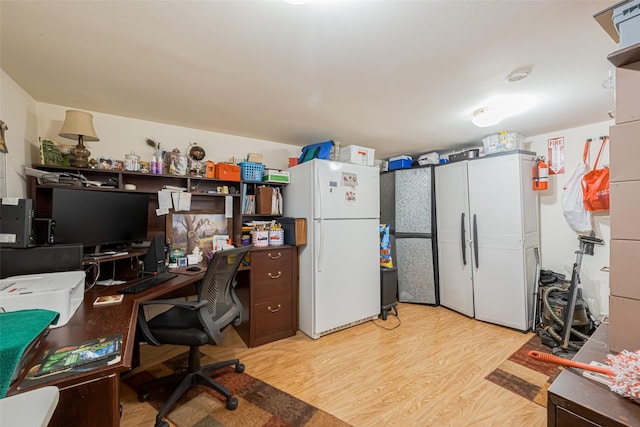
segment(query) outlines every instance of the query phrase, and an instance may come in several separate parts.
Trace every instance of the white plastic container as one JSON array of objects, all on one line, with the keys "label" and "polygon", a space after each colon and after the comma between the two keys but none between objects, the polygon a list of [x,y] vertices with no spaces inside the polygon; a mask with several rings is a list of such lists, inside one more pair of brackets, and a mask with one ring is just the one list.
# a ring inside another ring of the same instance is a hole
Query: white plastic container
[{"label": "white plastic container", "polygon": [[515,132],[500,132],[496,134],[485,137],[487,138],[482,139],[485,155],[506,151],[521,149],[525,138],[522,135]]},{"label": "white plastic container", "polygon": [[640,0],[633,0],[618,7],[613,10],[612,19],[620,38],[619,47],[624,48],[637,43],[640,42]]},{"label": "white plastic container", "polygon": [[374,166],[374,159],[375,149],[369,148],[354,145],[350,145],[342,148],[341,147],[338,158],[338,161],[343,162],[356,164],[368,166]]}]

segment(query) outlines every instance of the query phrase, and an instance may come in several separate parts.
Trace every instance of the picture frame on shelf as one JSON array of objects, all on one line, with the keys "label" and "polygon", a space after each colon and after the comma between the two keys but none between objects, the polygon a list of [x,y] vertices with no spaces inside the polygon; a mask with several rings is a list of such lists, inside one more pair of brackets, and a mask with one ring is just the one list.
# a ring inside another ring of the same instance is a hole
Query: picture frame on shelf
[{"label": "picture frame on shelf", "polygon": [[215,213],[200,211],[191,211],[187,212],[172,212],[168,221],[166,233],[171,249],[182,249],[185,254],[192,254],[197,247],[202,254],[206,255],[214,251],[214,236],[227,235],[232,235],[232,220],[226,217],[224,213]]}]

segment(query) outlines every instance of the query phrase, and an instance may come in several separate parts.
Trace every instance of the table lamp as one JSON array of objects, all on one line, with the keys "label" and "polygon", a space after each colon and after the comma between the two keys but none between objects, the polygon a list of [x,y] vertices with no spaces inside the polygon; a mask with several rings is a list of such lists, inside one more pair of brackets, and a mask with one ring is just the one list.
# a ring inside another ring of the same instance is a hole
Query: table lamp
[{"label": "table lamp", "polygon": [[89,141],[99,141],[94,128],[91,114],[86,112],[74,110],[67,110],[64,122],[60,131],[59,136],[71,139],[77,139],[78,145],[70,150],[75,159],[71,164],[76,167],[89,167],[88,160],[90,153],[83,144],[84,140]]}]

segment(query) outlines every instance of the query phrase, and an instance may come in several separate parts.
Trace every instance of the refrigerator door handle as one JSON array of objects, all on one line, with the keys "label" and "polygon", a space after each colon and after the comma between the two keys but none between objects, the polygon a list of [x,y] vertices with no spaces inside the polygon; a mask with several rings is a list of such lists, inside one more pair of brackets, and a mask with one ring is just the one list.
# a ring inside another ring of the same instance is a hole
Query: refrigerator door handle
[{"label": "refrigerator door handle", "polygon": [[324,206],[322,197],[322,193],[321,180],[320,173],[321,173],[319,169],[316,169],[316,185],[319,202],[319,210],[320,208],[319,217],[320,219],[324,218],[323,211],[323,206]]},{"label": "refrigerator door handle", "polygon": [[473,220],[473,236],[474,256],[475,260],[476,268],[479,268],[478,251],[478,239],[477,220],[476,216],[474,213]]},{"label": "refrigerator door handle", "polygon": [[322,231],[322,227],[323,221],[321,218],[318,223],[318,229],[319,247],[317,261],[317,272],[322,272],[323,257],[324,243],[324,234]]},{"label": "refrigerator door handle", "polygon": [[465,234],[465,214],[464,211],[461,215],[461,227],[460,231],[461,241],[461,246],[463,265],[467,265],[466,255]]}]

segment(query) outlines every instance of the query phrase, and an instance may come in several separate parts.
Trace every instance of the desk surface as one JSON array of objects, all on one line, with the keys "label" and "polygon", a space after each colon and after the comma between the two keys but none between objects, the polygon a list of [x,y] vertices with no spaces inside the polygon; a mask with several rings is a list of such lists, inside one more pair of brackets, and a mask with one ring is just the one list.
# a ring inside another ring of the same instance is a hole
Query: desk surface
[{"label": "desk surface", "polygon": [[[29,366],[34,363],[44,350],[77,344],[93,339],[118,333],[122,333],[123,337],[121,361],[115,364],[75,374],[53,377],[48,381],[32,386],[37,387],[54,385],[60,388],[70,386],[84,380],[103,376],[107,372],[118,372],[132,369],[133,352],[136,345],[135,336],[138,307],[141,302],[161,298],[169,298],[175,295],[184,294],[185,288],[198,282],[204,275],[204,271],[198,274],[186,275],[180,274],[174,278],[139,294],[127,294],[121,303],[94,307],[93,302],[97,296],[115,294],[123,285],[106,287],[98,286],[85,293],[83,303],[66,325],[58,328],[52,329],[41,346],[40,350]],[[7,395],[13,395],[27,389],[18,388],[25,374],[9,387]],[[192,294],[196,293],[195,285]]]},{"label": "desk surface", "polygon": [[[614,426],[640,426],[640,405],[613,392],[605,385],[586,378],[582,374],[582,370],[567,367],[558,377],[549,388],[548,421],[549,426],[561,425],[557,417],[560,413],[558,408],[568,411],[599,425]],[[604,363],[606,355],[610,353],[608,347],[608,324],[602,324],[595,332],[576,355],[573,360],[587,364],[593,361]],[[593,425],[584,423],[580,425]]]}]

